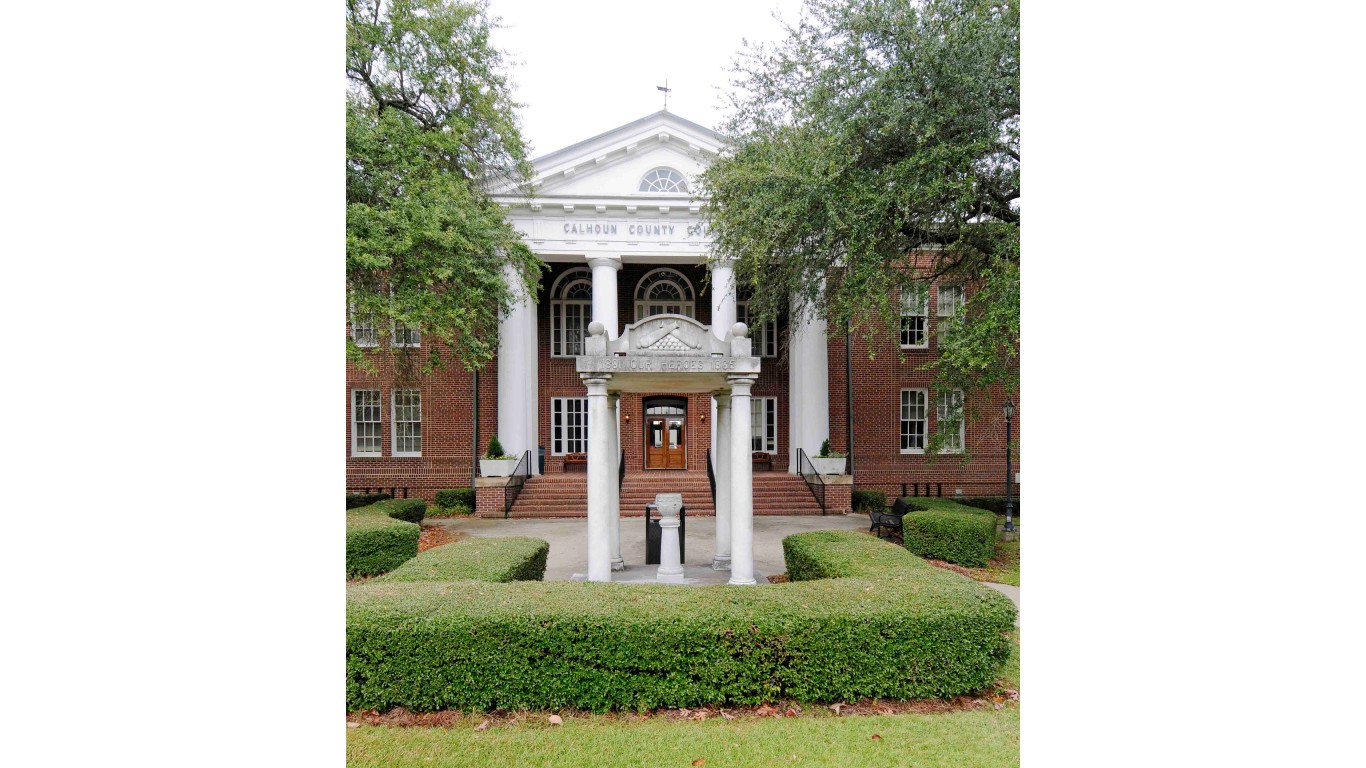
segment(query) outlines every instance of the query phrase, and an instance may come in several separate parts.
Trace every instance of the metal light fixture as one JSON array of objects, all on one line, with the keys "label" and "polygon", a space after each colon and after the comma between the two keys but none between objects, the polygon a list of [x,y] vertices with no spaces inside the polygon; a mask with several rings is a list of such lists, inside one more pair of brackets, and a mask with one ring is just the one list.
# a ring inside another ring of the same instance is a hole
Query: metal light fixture
[{"label": "metal light fixture", "polygon": [[1014,532],[1013,514],[1011,456],[1011,422],[1015,412],[1015,404],[1008,398],[1002,406],[1006,427],[1006,496],[1005,507],[1007,520],[1003,529],[1008,533]]}]

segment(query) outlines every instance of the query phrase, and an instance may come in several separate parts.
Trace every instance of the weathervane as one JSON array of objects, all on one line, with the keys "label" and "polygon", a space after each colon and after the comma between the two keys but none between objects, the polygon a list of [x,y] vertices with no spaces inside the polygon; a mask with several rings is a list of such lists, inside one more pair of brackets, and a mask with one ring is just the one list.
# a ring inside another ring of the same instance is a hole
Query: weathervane
[{"label": "weathervane", "polygon": [[666,77],[665,86],[656,86],[657,90],[664,92],[664,111],[667,111],[668,94],[671,90],[668,86],[668,81]]}]

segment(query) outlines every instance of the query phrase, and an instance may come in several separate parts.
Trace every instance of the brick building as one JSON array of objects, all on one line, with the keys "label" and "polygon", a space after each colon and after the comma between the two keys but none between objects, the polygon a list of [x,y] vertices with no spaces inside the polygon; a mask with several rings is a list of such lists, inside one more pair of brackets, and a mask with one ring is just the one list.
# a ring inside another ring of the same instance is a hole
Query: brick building
[{"label": "brick building", "polygon": [[[588,437],[585,387],[575,370],[575,356],[582,355],[589,321],[601,319],[614,339],[626,325],[663,313],[682,314],[721,331],[748,319],[745,295],[735,295],[728,264],[708,261],[710,245],[699,204],[691,199],[688,183],[723,146],[720,135],[667,112],[660,112],[534,160],[536,197],[500,195],[496,197],[529,246],[549,265],[534,302],[524,297],[500,326],[498,360],[475,375],[455,367],[399,384],[391,361],[382,361],[374,374],[347,367],[347,488],[408,488],[408,494],[430,500],[437,489],[471,487],[490,436],[497,435],[507,453],[528,459],[530,478],[512,514],[583,514],[582,463]],[[901,328],[888,329],[872,346],[859,334],[852,339],[854,487],[964,497],[1001,496],[1005,489],[1005,392],[993,391],[976,404],[952,441],[970,456],[924,452],[953,393],[934,394],[929,373],[916,370],[934,355],[940,318],[952,315],[964,299],[963,286],[932,286],[924,307],[907,300]],[[756,464],[754,512],[819,511],[799,473],[799,451],[814,457],[826,438],[837,452],[849,451],[845,335],[827,335],[823,321],[795,322],[785,317],[749,332],[763,369],[753,387],[750,418]],[[715,405],[708,394],[622,394],[617,418],[626,473],[620,508],[628,515],[666,479],[690,495],[689,512],[708,513],[706,462],[714,441]],[[832,512],[848,505],[847,486],[826,501]],[[378,341],[370,329],[347,326],[361,344]],[[420,334],[398,334],[396,340],[421,347]]]}]

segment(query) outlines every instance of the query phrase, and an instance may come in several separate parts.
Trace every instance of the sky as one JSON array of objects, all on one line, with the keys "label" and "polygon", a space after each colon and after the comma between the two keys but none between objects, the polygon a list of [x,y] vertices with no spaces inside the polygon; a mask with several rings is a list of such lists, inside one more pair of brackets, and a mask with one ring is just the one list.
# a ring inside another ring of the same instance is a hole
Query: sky
[{"label": "sky", "polygon": [[508,53],[525,136],[532,145],[531,157],[544,155],[662,109],[664,94],[655,88],[669,83],[669,112],[714,129],[724,117],[723,93],[730,89],[728,71],[744,40],[771,42],[782,38],[782,28],[772,15],[776,11],[787,21],[797,20],[802,0],[698,0],[685,4],[654,5],[618,0],[585,3],[543,2],[536,0],[491,0],[491,11],[506,27],[495,32],[493,43]]}]

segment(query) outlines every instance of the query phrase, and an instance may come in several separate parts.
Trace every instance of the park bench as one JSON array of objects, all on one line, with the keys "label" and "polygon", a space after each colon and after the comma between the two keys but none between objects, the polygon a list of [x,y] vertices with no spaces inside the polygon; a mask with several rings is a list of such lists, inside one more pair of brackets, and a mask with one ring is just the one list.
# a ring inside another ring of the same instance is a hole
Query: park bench
[{"label": "park bench", "polygon": [[[871,523],[869,531],[876,532],[879,538],[885,538],[893,534],[901,534],[903,522],[902,518],[912,508],[905,498],[898,498],[890,510],[871,508],[868,511]],[[883,533],[884,528],[890,531],[886,537]]]}]

